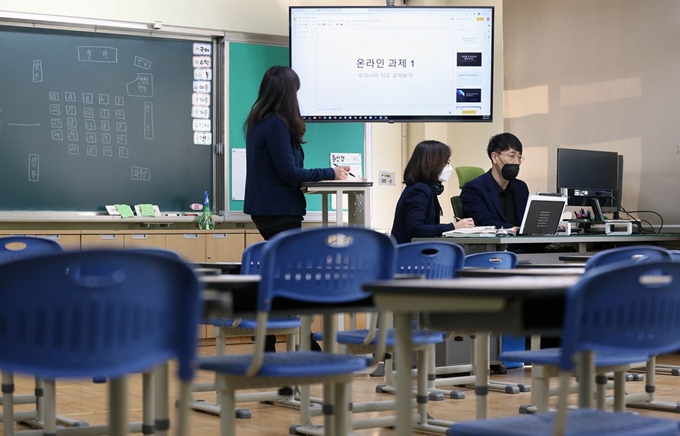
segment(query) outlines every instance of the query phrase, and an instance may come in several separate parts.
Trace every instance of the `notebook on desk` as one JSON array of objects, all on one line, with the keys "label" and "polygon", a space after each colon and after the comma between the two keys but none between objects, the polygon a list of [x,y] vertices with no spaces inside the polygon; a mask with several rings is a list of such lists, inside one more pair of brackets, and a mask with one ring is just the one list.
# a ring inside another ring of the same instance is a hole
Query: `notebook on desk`
[{"label": "notebook on desk", "polygon": [[563,197],[539,195],[530,195],[525,209],[521,225],[519,231],[519,235],[531,235],[535,236],[540,235],[544,236],[549,235],[555,235],[562,217],[567,201],[567,197]]}]

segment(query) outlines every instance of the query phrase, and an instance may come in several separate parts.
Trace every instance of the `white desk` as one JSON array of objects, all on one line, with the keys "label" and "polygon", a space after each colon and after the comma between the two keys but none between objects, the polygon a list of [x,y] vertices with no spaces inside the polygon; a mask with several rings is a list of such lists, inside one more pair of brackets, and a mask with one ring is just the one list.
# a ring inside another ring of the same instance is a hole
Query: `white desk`
[{"label": "white desk", "polygon": [[[405,279],[375,282],[364,285],[364,289],[373,292],[376,305],[381,309],[394,312],[397,368],[409,368],[411,364],[411,318],[416,311],[423,314],[423,325],[433,329],[526,334],[554,333],[561,329],[564,298],[565,292],[579,280],[578,276],[567,275],[558,277],[505,277],[500,287],[498,278],[463,278],[447,280],[431,280]],[[397,435],[410,436],[412,432],[411,413],[411,371],[397,371],[397,408],[398,412]],[[488,383],[488,372],[477,371],[477,419],[486,418],[486,391]],[[477,341],[481,340],[476,349],[476,358],[481,368],[488,367],[488,334],[479,334]],[[535,304],[552,310],[536,311],[526,310],[527,304]]]},{"label": "white desk", "polygon": [[348,224],[367,227],[370,222],[369,210],[366,193],[373,184],[373,182],[339,181],[322,181],[320,182],[310,182],[302,184],[302,191],[308,194],[322,194],[322,222],[325,227],[329,224],[329,214],[330,206],[329,197],[332,193],[336,195],[336,226],[343,226],[344,194],[348,194]]}]

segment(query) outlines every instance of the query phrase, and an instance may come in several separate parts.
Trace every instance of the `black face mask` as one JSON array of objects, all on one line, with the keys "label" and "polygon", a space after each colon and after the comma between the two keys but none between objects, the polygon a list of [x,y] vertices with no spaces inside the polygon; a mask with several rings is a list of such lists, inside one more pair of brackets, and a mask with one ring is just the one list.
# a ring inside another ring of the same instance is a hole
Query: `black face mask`
[{"label": "black face mask", "polygon": [[519,164],[504,164],[504,165],[501,171],[503,178],[507,180],[513,180],[517,177],[519,172],[520,166]]}]

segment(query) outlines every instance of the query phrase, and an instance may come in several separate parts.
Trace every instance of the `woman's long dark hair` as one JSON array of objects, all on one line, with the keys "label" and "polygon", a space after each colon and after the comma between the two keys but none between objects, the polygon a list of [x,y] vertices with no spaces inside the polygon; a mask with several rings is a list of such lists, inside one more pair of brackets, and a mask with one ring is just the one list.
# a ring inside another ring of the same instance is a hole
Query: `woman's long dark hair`
[{"label": "woman's long dark hair", "polygon": [[438,180],[438,176],[446,165],[451,155],[451,150],[447,145],[439,141],[433,140],[426,140],[418,143],[404,171],[404,184],[410,185],[421,182],[431,185],[435,184]]},{"label": "woman's long dark hair", "polygon": [[275,114],[282,118],[289,130],[292,138],[298,147],[304,143],[303,139],[306,127],[300,113],[297,97],[297,92],[300,87],[300,81],[298,76],[291,68],[284,66],[272,66],[265,73],[260,85],[258,97],[244,123],[244,132],[247,133],[257,122],[262,121]]}]

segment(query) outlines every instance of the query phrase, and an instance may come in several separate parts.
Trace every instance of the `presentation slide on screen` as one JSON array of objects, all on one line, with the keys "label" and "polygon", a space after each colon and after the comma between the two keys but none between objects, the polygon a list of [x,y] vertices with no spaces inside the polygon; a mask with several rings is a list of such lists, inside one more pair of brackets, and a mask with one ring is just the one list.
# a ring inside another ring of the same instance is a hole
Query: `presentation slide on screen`
[{"label": "presentation slide on screen", "polygon": [[[471,14],[459,16],[440,14],[433,20],[431,11],[411,18],[378,12],[371,14],[372,8],[356,14],[323,14],[324,8],[313,21],[307,17],[293,15],[291,23],[291,65],[300,76],[301,86],[298,95],[302,116],[388,115],[443,115],[462,114],[481,115],[490,113],[492,72],[491,25],[489,18]],[[317,9],[301,10],[313,14]],[[464,10],[454,10],[461,15]]]}]

